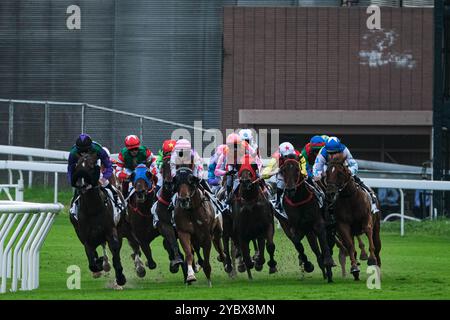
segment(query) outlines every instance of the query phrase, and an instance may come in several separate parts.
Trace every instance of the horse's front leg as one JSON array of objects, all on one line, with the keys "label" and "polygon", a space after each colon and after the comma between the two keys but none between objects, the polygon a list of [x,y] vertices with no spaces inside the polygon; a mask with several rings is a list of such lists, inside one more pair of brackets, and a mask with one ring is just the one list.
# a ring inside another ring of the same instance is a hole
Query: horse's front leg
[{"label": "horse's front leg", "polygon": [[369,241],[369,253],[368,264],[369,266],[373,265],[377,265],[377,260],[375,254],[375,248],[373,238],[373,234],[372,219],[370,219],[368,224],[365,228],[365,233]]},{"label": "horse's front leg", "polygon": [[366,251],[365,248],[364,242],[362,240],[360,236],[356,236],[357,238],[358,244],[360,251],[360,255],[359,259],[363,261],[368,260],[368,256]]},{"label": "horse's front leg", "polygon": [[328,244],[326,231],[325,224],[323,221],[319,221],[314,227],[316,235],[318,238],[322,255],[323,261],[324,266],[326,270],[326,276],[328,280],[329,283],[332,282],[332,273],[331,269],[334,265],[334,262],[331,256],[330,251]]},{"label": "horse's front leg", "polygon": [[185,261],[187,265],[187,273],[186,282],[189,284],[197,280],[195,276],[195,273],[193,267],[193,256],[191,244],[191,235],[187,232],[186,232],[179,230],[178,232],[178,236],[184,252],[185,254]]},{"label": "horse's front leg", "polygon": [[264,236],[261,236],[257,238],[258,248],[261,248],[253,259],[255,263],[255,270],[258,271],[262,271],[265,261],[264,252],[265,254],[265,246],[266,242]]},{"label": "horse's front leg", "polygon": [[242,239],[238,242],[240,243],[242,257],[247,271],[248,277],[250,279],[252,279],[251,269],[254,267],[254,263],[251,258],[250,255],[249,240],[246,240]]},{"label": "horse's front leg", "polygon": [[163,237],[167,241],[168,247],[171,251],[170,255],[171,257],[169,269],[172,274],[178,272],[179,266],[183,264],[183,260],[180,254],[180,249],[178,245],[177,236],[173,226],[172,227],[170,214],[167,209],[159,207],[164,205],[158,203],[157,212],[159,220],[157,227],[159,232]]},{"label": "horse's front leg", "polygon": [[123,273],[123,268],[121,264],[120,252],[122,244],[122,239],[118,237],[117,232],[117,231],[114,227],[112,236],[108,240],[108,245],[113,257],[113,266],[115,270],[117,289],[121,289],[121,288],[126,282],[126,278],[124,274]]},{"label": "horse's front leg", "polygon": [[103,271],[103,268],[102,263],[98,257],[97,253],[95,248],[94,248],[88,244],[85,243],[84,246],[86,255],[88,259],[89,268],[92,273],[93,278],[97,278],[101,276],[101,271]]},{"label": "horse's front leg", "polygon": [[[273,219],[272,221],[267,228],[266,237],[267,241],[266,242],[266,248],[269,255],[269,259],[268,263],[269,269],[269,274],[272,274],[278,271],[276,267],[277,263],[275,259],[274,258],[275,246],[273,238],[274,238],[274,228]],[[264,247],[260,248],[260,249],[263,253]]]},{"label": "horse's front leg", "polygon": [[353,275],[355,280],[359,280],[359,275],[360,271],[357,264],[356,257],[356,252],[355,250],[353,238],[351,234],[351,230],[349,225],[342,223],[338,223],[337,227],[339,231],[340,237],[342,240],[343,244],[347,251],[349,255],[351,262],[351,267],[350,271]]},{"label": "horse's front leg", "polygon": [[213,239],[209,238],[208,239],[204,241],[203,248],[204,261],[203,265],[203,269],[207,279],[209,287],[212,287],[211,280],[211,270],[210,257],[212,244],[212,240]]},{"label": "horse's front leg", "polygon": [[223,232],[220,226],[216,226],[214,229],[212,239],[215,250],[218,252],[219,256],[217,257],[218,261],[223,263],[225,268],[227,256],[225,255],[223,243],[222,242]]}]

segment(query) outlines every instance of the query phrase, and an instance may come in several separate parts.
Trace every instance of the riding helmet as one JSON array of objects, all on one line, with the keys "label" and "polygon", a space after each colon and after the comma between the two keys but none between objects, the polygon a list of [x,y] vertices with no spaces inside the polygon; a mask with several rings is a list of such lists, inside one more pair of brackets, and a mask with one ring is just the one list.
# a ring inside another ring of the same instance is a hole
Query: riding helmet
[{"label": "riding helmet", "polygon": [[92,144],[92,140],[90,136],[87,134],[80,134],[76,141],[76,146],[80,153],[81,152],[88,152]]}]

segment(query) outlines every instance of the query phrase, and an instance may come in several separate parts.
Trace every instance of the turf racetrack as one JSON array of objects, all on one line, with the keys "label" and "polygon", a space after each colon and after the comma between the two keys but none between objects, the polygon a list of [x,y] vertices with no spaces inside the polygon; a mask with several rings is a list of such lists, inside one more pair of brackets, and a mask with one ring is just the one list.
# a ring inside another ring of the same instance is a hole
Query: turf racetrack
[{"label": "turf racetrack", "polygon": [[[177,274],[170,274],[167,253],[163,250],[161,236],[152,243],[154,258],[158,265],[155,270],[146,269],[147,273],[144,278],[138,278],[134,272],[129,245],[125,242],[121,254],[124,271],[128,281],[123,291],[114,291],[111,287],[114,280],[113,269],[110,274],[97,279],[93,279],[87,265],[87,259],[82,246],[77,239],[66,210],[57,217],[41,251],[40,286],[37,290],[32,291],[0,294],[0,299],[450,299],[450,220],[441,220],[437,222],[406,223],[406,236],[400,238],[398,222],[382,225],[382,272],[381,289],[368,289],[366,285],[366,262],[361,263],[361,281],[357,282],[350,276],[342,278],[339,267],[334,268],[334,283],[328,284],[323,280],[314,257],[306,244],[308,256],[316,268],[313,272],[302,277],[298,265],[297,254],[293,246],[284,235],[281,229],[277,229],[275,238],[276,250],[275,257],[278,263],[278,273],[269,276],[267,264],[261,273],[252,269],[254,280],[248,281],[246,273],[239,273],[236,279],[230,279],[216,259],[217,255],[213,248],[212,275],[212,288],[208,287],[204,273],[197,274],[198,281],[190,286],[183,285],[181,272]],[[81,290],[68,290],[66,283],[68,277],[67,268],[73,264],[81,267]],[[26,190],[25,195],[27,201],[36,201],[51,202],[52,189],[43,193]],[[61,196],[61,201],[67,206],[69,194]],[[336,251],[333,259],[338,262]]]}]

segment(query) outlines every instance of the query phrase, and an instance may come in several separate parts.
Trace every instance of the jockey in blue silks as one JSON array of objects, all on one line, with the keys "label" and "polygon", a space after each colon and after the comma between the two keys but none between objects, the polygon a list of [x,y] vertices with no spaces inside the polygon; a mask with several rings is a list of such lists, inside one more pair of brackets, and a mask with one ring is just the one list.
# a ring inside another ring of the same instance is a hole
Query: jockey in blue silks
[{"label": "jockey in blue silks", "polygon": [[358,165],[356,161],[353,157],[348,148],[336,137],[330,137],[323,148],[320,151],[316,158],[313,168],[313,179],[316,181],[320,180],[325,174],[327,162],[332,154],[336,154],[341,153],[345,159],[352,176],[355,181],[359,185],[370,195],[372,202],[372,213],[376,213],[379,211],[376,204],[377,202],[376,196],[373,191],[369,187],[365,185],[363,181],[356,175],[358,171]]}]

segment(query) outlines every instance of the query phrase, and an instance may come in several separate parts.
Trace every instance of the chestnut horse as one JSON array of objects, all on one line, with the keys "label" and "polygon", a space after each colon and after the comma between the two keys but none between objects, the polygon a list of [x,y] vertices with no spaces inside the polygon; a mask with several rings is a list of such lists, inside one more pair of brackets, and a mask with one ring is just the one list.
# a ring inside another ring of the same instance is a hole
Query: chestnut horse
[{"label": "chestnut horse", "polygon": [[[332,271],[331,269],[334,265],[329,246],[326,225],[325,221],[322,215],[322,211],[316,198],[311,190],[306,186],[306,178],[301,173],[299,160],[293,159],[286,159],[280,169],[285,182],[285,192],[283,198],[283,207],[288,217],[288,223],[290,226],[295,240],[299,242],[307,234],[311,248],[315,254],[319,265],[323,273],[324,279],[327,279],[329,283],[332,282]],[[320,247],[316,244],[318,239]]]},{"label": "chestnut horse", "polygon": [[[275,246],[273,239],[274,235],[274,219],[272,206],[264,194],[256,177],[256,169],[254,164],[248,163],[249,159],[248,157],[240,167],[238,175],[240,182],[237,194],[233,200],[233,239],[242,256],[249,279],[252,279],[251,270],[254,266],[257,271],[261,271],[265,262],[264,253],[266,248],[269,255],[268,265],[270,274],[277,272],[277,263],[274,258]],[[249,242],[255,239],[257,240],[259,250],[253,259],[250,256]]]},{"label": "chestnut horse", "polygon": [[341,155],[337,155],[328,162],[327,166],[325,183],[327,201],[334,207],[333,212],[336,222],[336,228],[339,238],[349,254],[351,262],[351,267],[350,271],[353,275],[355,280],[359,280],[359,275],[360,271],[356,259],[356,254],[354,242],[354,237],[359,235],[365,233],[368,239],[369,245],[369,250],[368,265],[376,265],[381,266],[381,262],[380,253],[381,249],[380,228],[380,214],[371,214],[371,203],[370,196],[355,181],[352,177],[351,172],[345,164],[345,158]]},{"label": "chestnut horse", "polygon": [[187,267],[187,276],[186,281],[189,283],[196,281],[193,265],[194,256],[193,251],[194,248],[198,255],[199,248],[203,248],[203,264],[202,266],[210,287],[211,287],[211,271],[210,258],[212,242],[219,254],[219,260],[225,262],[225,256],[221,242],[222,234],[222,222],[221,215],[216,216],[212,205],[208,199],[199,188],[200,180],[195,176],[190,168],[183,167],[176,170],[174,190],[178,193],[177,204],[176,202],[174,217],[177,233],[184,251]]}]

